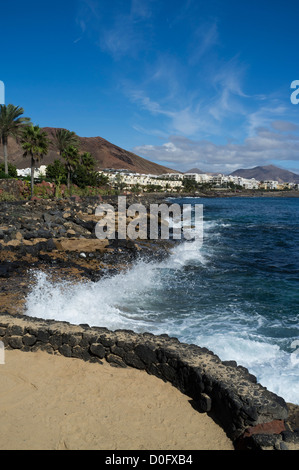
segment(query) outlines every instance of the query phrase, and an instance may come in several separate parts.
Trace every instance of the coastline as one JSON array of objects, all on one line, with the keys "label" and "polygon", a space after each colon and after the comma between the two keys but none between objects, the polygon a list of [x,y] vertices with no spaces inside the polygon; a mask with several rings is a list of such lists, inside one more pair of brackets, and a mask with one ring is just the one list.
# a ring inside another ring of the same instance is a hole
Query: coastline
[{"label": "coastline", "polygon": [[266,191],[252,190],[232,191],[227,191],[224,189],[219,190],[215,189],[207,192],[202,192],[181,194],[176,196],[173,193],[172,197],[193,197],[212,198],[223,197],[227,198],[232,197],[232,198],[245,197],[252,197],[250,198],[261,197],[269,198],[278,197],[284,198],[286,197],[295,198],[299,198],[299,191],[292,190],[286,191],[272,191],[270,190]]},{"label": "coastline", "polygon": [[[33,201],[8,204],[2,203],[4,218],[1,222],[0,237],[1,248],[0,253],[1,260],[0,273],[0,312],[17,318],[22,311],[25,296],[30,288],[28,281],[28,270],[40,269],[50,273],[53,277],[62,275],[71,278],[75,283],[85,278],[97,281],[102,276],[120,269],[125,269],[134,262],[137,256],[148,256],[163,257],[167,255],[172,246],[166,243],[142,244],[126,242],[103,246],[93,235],[94,221],[94,207],[100,202],[82,201]],[[155,202],[165,200],[165,195],[155,197],[146,196],[147,202]],[[294,423],[298,417],[296,408],[290,407],[294,410]],[[138,198],[127,198],[131,200],[140,200]],[[56,236],[62,233],[66,236]]]}]

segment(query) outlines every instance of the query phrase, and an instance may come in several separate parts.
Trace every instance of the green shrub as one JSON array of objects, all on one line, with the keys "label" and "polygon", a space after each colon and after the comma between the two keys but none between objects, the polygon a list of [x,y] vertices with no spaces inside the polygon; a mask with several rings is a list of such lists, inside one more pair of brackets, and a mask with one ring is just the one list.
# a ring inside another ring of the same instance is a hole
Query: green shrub
[{"label": "green shrub", "polygon": [[1,164],[0,165],[0,179],[11,178],[17,178],[17,170],[16,166],[12,165],[13,164],[8,163],[8,175],[5,174],[5,164],[3,163]]},{"label": "green shrub", "polygon": [[0,202],[9,201],[16,201],[17,199],[14,195],[9,193],[5,191],[1,191],[3,192],[0,192]]},{"label": "green shrub", "polygon": [[49,164],[46,169],[46,178],[58,184],[66,184],[67,180],[67,172],[65,168],[65,167],[60,160],[56,159],[57,160],[54,160],[53,164]]}]

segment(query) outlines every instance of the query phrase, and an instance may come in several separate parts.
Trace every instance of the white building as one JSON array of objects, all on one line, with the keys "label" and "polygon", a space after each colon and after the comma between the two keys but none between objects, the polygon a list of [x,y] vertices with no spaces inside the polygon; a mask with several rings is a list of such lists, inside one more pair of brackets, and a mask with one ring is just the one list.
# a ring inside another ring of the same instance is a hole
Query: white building
[{"label": "white building", "polygon": [[131,188],[137,185],[144,187],[151,185],[155,186],[159,186],[166,190],[174,190],[180,188],[183,184],[181,180],[171,179],[162,178],[161,176],[147,174],[127,173],[109,173],[102,172],[109,178],[110,182],[114,185],[124,184],[127,189]]},{"label": "white building", "polygon": [[222,174],[217,174],[219,175],[215,175],[212,177],[212,181],[213,185],[217,186],[221,186],[225,183],[229,181],[228,180],[226,176]]},{"label": "white building", "polygon": [[196,182],[200,182],[201,181],[200,178],[201,175],[197,173],[186,173],[183,175],[183,179],[186,179],[191,180]]},{"label": "white building", "polygon": [[278,183],[278,181],[268,180],[263,182],[265,183],[264,184],[266,188],[271,190],[276,189],[277,189]]},{"label": "white building", "polygon": [[181,173],[165,173],[167,174],[163,174],[160,176],[166,179],[173,180],[182,180],[184,175]]},{"label": "white building", "polygon": [[205,174],[199,174],[199,182],[202,183],[206,183],[211,182],[213,177],[211,175]]},{"label": "white building", "polygon": [[243,179],[243,181],[241,185],[246,189],[259,189],[260,183],[260,182],[253,178],[249,179]]},{"label": "white building", "polygon": [[230,175],[226,178],[228,178],[228,181],[234,183],[234,184],[242,187],[245,189],[259,189],[260,185],[260,182],[254,178],[248,179],[238,176],[234,176]]},{"label": "white building", "polygon": [[[40,178],[41,176],[45,176],[47,167],[46,165],[42,165],[38,168],[35,168],[34,171],[34,178]],[[17,169],[17,175],[21,177],[24,177],[31,176],[31,168],[27,168],[25,169]]]}]

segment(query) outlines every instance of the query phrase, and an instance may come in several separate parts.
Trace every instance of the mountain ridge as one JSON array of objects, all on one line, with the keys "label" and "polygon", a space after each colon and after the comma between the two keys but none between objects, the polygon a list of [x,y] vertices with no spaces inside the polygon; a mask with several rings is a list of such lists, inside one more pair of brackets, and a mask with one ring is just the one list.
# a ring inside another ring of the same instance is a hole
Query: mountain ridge
[{"label": "mountain ridge", "polygon": [[[81,152],[90,152],[96,160],[96,170],[111,169],[125,169],[130,171],[139,173],[160,175],[164,173],[173,173],[178,171],[150,161],[133,153],[115,145],[101,137],[83,137],[77,136],[79,140],[79,147]],[[8,140],[8,161],[19,169],[30,168],[30,158],[23,158],[23,152],[20,144],[10,137]],[[48,153],[37,166],[51,164],[56,159],[60,159],[57,149],[54,143],[53,134],[58,128],[50,127],[45,127],[41,129],[47,133],[52,145]]]},{"label": "mountain ridge", "polygon": [[214,172],[207,172],[203,171],[198,168],[193,168],[185,172],[184,173],[184,174],[188,173],[205,174],[212,176],[214,175],[218,175],[220,173]]},{"label": "mountain ridge", "polygon": [[260,181],[272,180],[277,181],[280,183],[284,183],[286,182],[299,184],[299,174],[277,167],[274,165],[267,165],[265,166],[257,166],[253,168],[249,169],[239,169],[230,174],[233,176],[239,176],[250,179],[253,178]]},{"label": "mountain ridge", "polygon": [[[235,176],[239,176],[248,179],[254,178],[259,181],[263,181],[272,180],[277,181],[280,183],[292,183],[299,184],[299,174],[290,171],[285,169],[280,168],[274,165],[268,165],[264,166],[257,166],[253,168],[245,169],[238,169],[228,175]],[[198,168],[193,168],[184,173],[192,173],[213,175],[217,175],[220,173],[204,172]]]}]

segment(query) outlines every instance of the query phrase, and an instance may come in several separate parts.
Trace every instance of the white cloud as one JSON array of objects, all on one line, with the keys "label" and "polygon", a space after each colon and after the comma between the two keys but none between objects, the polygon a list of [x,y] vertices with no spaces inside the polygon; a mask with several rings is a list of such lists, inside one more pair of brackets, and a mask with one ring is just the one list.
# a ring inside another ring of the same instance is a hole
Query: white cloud
[{"label": "white cloud", "polygon": [[266,103],[253,112],[249,113],[248,118],[248,125],[247,127],[248,135],[251,136],[255,135],[256,129],[269,126],[273,122],[277,122],[277,120],[284,117],[288,110],[279,100],[269,97]]},{"label": "white cloud", "polygon": [[292,161],[295,167],[298,162],[299,135],[286,135],[278,132],[274,132],[269,129],[261,128],[256,130],[255,136],[246,138],[242,144],[231,143],[223,144],[216,144],[207,140],[203,140],[197,141],[183,137],[173,136],[169,137],[168,141],[160,146],[151,145],[135,147],[134,151],[140,155],[155,161],[167,163],[175,168],[179,170],[187,170],[191,167],[197,167],[204,171],[226,172],[231,172],[239,168],[250,168],[259,165],[274,163],[277,161]]},{"label": "white cloud", "polygon": [[294,132],[299,130],[299,126],[291,122],[278,120],[273,122],[272,121],[271,125],[275,130],[283,132]]}]

